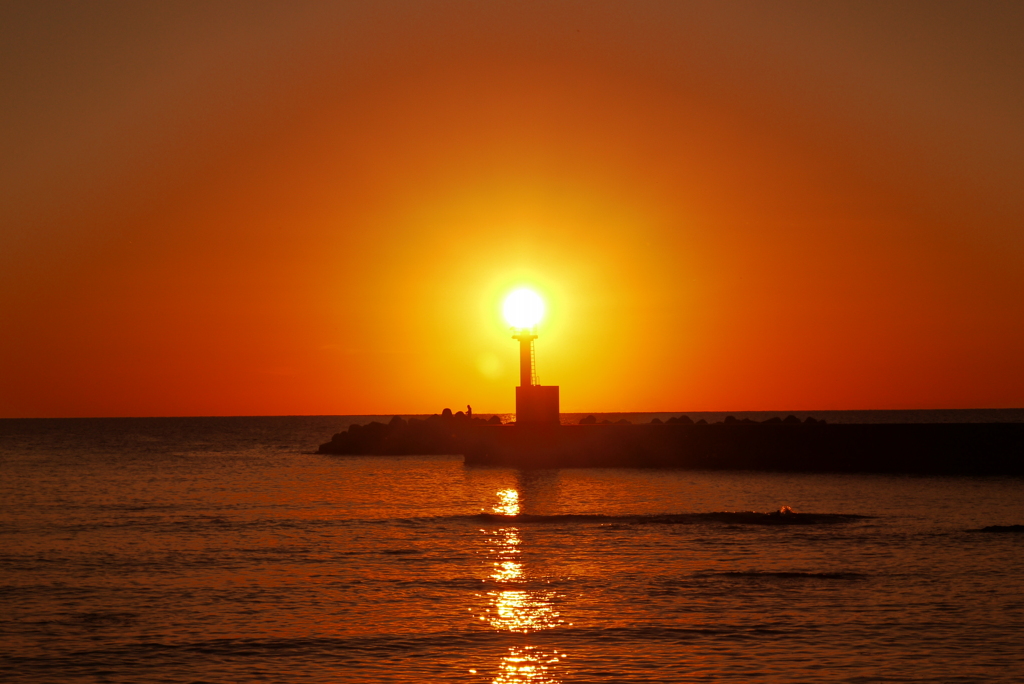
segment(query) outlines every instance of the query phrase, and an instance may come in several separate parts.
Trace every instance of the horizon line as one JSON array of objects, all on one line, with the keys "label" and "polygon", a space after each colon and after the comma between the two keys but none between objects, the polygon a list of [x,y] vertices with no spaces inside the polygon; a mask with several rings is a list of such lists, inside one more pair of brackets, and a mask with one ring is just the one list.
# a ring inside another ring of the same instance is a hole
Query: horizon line
[{"label": "horizon line", "polygon": [[[833,409],[770,409],[720,410],[687,410],[603,411],[561,411],[559,415],[577,414],[588,415],[615,414],[613,415],[689,414],[809,413],[887,412],[942,411],[1005,411],[1024,410],[1024,406],[1014,407],[909,408]],[[441,411],[432,413],[401,413],[403,412],[328,414],[219,414],[197,415],[135,415],[51,416],[18,416],[0,417],[0,420],[72,420],[165,419],[178,418],[185,419],[208,418],[316,418],[397,416],[402,417],[425,417],[433,415],[440,415]],[[515,415],[516,411],[474,411],[474,415],[482,416],[507,415]]]}]

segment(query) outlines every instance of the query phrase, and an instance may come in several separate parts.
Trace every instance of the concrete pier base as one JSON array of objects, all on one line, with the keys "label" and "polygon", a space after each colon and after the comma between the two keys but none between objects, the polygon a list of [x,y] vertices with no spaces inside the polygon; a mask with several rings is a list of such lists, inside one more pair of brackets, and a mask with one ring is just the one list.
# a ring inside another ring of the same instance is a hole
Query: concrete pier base
[{"label": "concrete pier base", "polygon": [[1024,475],[1024,424],[818,424],[735,424],[689,425],[662,424],[634,425],[479,426],[463,435],[461,442],[466,464],[537,468],[592,467],[661,467],[703,469],[987,475]]}]

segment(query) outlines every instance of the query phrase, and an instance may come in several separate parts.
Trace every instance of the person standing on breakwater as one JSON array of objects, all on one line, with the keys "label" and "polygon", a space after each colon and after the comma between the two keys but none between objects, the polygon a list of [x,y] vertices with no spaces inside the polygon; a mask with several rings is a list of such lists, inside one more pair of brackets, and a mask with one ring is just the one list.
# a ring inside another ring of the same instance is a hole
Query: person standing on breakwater
[{"label": "person standing on breakwater", "polygon": [[467,417],[472,420],[472,410],[471,405],[467,405]]}]

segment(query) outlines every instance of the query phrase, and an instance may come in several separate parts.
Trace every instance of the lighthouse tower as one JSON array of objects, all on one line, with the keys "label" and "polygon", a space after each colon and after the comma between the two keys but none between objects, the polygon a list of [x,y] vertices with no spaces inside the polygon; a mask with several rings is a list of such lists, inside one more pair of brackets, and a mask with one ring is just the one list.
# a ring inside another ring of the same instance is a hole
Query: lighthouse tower
[{"label": "lighthouse tower", "polygon": [[534,341],[537,337],[532,328],[514,328],[513,339],[520,341],[520,384],[516,389],[516,424],[526,426],[559,425],[559,386],[542,386],[537,381],[535,362]]}]

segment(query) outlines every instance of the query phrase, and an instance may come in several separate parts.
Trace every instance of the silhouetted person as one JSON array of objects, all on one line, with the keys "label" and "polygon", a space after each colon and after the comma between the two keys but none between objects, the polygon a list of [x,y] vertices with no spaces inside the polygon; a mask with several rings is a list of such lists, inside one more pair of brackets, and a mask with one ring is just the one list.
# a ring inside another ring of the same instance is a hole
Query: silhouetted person
[{"label": "silhouetted person", "polygon": [[468,418],[472,419],[472,410],[471,405],[467,405],[467,410],[466,414]]}]

